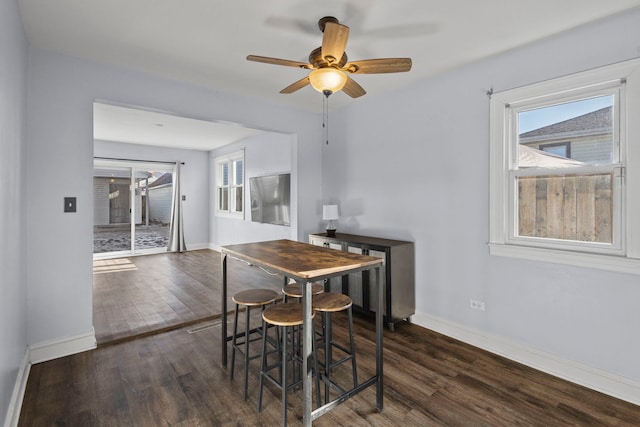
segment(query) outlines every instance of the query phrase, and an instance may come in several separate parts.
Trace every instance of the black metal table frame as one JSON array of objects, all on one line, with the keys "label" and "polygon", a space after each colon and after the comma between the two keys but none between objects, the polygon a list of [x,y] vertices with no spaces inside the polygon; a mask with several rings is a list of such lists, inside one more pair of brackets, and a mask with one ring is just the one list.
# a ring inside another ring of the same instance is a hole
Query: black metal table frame
[{"label": "black metal table frame", "polygon": [[[381,275],[380,270],[384,268],[384,263],[373,266],[361,267],[335,273],[316,276],[312,278],[295,277],[290,274],[278,270],[272,266],[268,266],[269,270],[274,270],[285,275],[285,281],[290,278],[301,284],[304,319],[303,328],[304,332],[303,343],[303,370],[306,374],[303,379],[303,404],[304,408],[303,421],[303,426],[311,426],[312,421],[331,410],[354,395],[375,384],[376,388],[376,406],[378,411],[383,411],[383,329],[384,307],[384,286],[378,286],[378,305],[375,316],[376,332],[376,371],[375,375],[361,383],[356,387],[347,391],[330,402],[312,411],[312,367],[311,358],[312,340],[310,324],[312,320],[311,311],[311,291],[312,283],[339,276],[374,269],[376,277],[375,283],[379,283]],[[229,256],[222,247],[222,273],[223,277],[222,286],[222,366],[227,367],[227,344],[229,340],[227,326],[227,271],[228,265],[227,260]],[[234,252],[233,258],[237,257],[241,260],[247,262]],[[250,260],[252,264],[259,265],[254,258]]]}]

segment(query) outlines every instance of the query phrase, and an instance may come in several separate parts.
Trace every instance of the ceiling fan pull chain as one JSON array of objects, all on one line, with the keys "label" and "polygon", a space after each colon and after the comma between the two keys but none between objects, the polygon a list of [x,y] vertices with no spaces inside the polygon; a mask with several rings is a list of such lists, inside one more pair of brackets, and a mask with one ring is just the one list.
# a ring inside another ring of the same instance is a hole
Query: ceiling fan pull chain
[{"label": "ceiling fan pull chain", "polygon": [[326,145],[328,145],[329,141],[329,115],[328,96],[324,96],[326,97],[323,97],[323,125],[325,136]]}]

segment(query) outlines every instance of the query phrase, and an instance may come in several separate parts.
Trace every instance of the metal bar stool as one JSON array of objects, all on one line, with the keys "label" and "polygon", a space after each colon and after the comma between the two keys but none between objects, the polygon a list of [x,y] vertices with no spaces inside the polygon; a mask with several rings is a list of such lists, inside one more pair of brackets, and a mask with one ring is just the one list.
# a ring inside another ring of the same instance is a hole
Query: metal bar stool
[{"label": "metal bar stool", "polygon": [[[260,328],[250,330],[250,312],[252,307],[261,307],[263,311],[265,306],[274,302],[279,298],[278,293],[272,290],[264,289],[252,289],[236,293],[232,298],[235,304],[235,309],[234,324],[232,344],[231,378],[233,381],[235,366],[235,358],[236,350],[244,355],[244,400],[247,400],[248,394],[248,369],[250,360],[260,357],[260,353],[249,355],[249,344],[260,339],[264,334],[264,325]],[[245,332],[238,334],[238,319],[240,306],[244,306],[246,314],[245,321]],[[245,337],[241,343],[236,340],[240,337]],[[253,331],[254,338],[251,337]]]},{"label": "metal bar stool", "polygon": [[[282,288],[283,298],[283,302],[288,302],[290,298],[294,298],[300,303],[302,296],[302,291],[301,284],[290,279],[288,283]],[[312,288],[311,295],[314,296],[320,294],[324,292],[324,285],[320,282],[312,282]],[[298,354],[301,346],[300,334],[296,334],[294,337],[293,347]],[[322,334],[319,331],[318,334]]]},{"label": "metal bar stool", "polygon": [[[352,364],[352,369],[353,387],[356,388],[358,384],[355,347],[353,330],[352,299],[348,296],[344,294],[332,292],[327,292],[313,296],[312,303],[312,309],[322,314],[323,333],[324,341],[324,375],[323,380],[325,383],[325,403],[329,403],[330,386],[337,388],[341,393],[345,393],[343,389],[331,380],[331,372],[333,368],[345,362],[351,360]],[[331,317],[333,312],[347,311],[348,318],[349,340],[349,349],[333,341]],[[346,355],[340,359],[333,362],[332,351],[335,346]]]},{"label": "metal bar stool", "polygon": [[[303,315],[302,304],[294,303],[281,303],[267,306],[262,313],[262,329],[267,332],[262,336],[262,363],[259,381],[258,412],[261,412],[262,404],[263,380],[265,378],[281,390],[282,394],[282,425],[287,426],[287,392],[302,383],[301,379],[294,379],[289,385],[287,378],[287,361],[291,359],[293,371],[294,372],[302,367],[302,362],[295,350],[293,339],[287,338],[290,331],[292,338],[295,334],[294,328],[303,326]],[[267,361],[266,346],[268,335],[268,325],[275,325],[281,339],[280,360],[272,365],[268,365]],[[316,390],[316,404],[320,407],[320,391],[318,367],[316,352],[315,340],[312,341],[313,364]],[[279,380],[270,375],[269,371],[279,367],[280,376]],[[291,351],[287,351],[287,343],[291,341]],[[312,311],[312,320],[315,315]],[[313,321],[310,325],[313,329]]]}]

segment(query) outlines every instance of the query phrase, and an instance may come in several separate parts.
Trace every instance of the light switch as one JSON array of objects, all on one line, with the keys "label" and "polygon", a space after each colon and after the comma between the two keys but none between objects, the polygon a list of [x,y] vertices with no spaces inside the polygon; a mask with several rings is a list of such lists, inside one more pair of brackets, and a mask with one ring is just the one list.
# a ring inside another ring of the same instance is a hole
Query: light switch
[{"label": "light switch", "polygon": [[64,200],[64,211],[65,213],[70,212],[76,212],[76,197],[65,197]]}]

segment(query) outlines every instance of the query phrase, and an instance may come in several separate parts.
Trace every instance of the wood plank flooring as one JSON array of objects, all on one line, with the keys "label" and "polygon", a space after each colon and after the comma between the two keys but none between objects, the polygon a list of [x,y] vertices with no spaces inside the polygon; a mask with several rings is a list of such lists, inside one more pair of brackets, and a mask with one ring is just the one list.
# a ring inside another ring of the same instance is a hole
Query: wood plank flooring
[{"label": "wood plank flooring", "polygon": [[[212,250],[198,250],[179,254],[172,253],[94,261],[93,319],[97,342],[101,345],[191,324],[198,321],[215,319],[221,315],[221,268],[220,253]],[[256,287],[264,287],[279,290],[283,282],[282,276],[270,276],[256,268],[252,268],[238,261],[229,260],[229,293],[228,308],[233,309],[230,297],[238,290]]]},{"label": "wood plank flooring", "polygon": [[[279,391],[265,385],[262,413],[257,413],[258,360],[251,361],[249,372],[249,400],[242,400],[243,366],[237,363],[235,380],[230,381],[229,368],[221,367],[220,320],[212,320],[220,315],[220,255],[213,251],[195,251],[187,253],[131,258],[109,268],[118,272],[96,275],[96,290],[116,296],[116,301],[103,300],[105,317],[109,309],[121,316],[106,320],[101,335],[104,343],[95,350],[32,365],[23,402],[19,426],[271,426],[280,424],[281,405]],[[375,389],[371,388],[347,401],[315,422],[319,426],[640,426],[640,407],[610,397],[543,373],[415,325],[397,323],[395,332],[384,330],[384,350],[385,406],[381,414],[375,410]],[[372,319],[354,316],[359,380],[367,378],[375,371],[375,330]],[[268,275],[256,268],[233,261],[229,266],[230,296],[237,289],[266,286],[279,289],[283,278]],[[298,391],[290,398],[289,415],[290,425],[300,425],[302,409]],[[334,338],[347,343],[344,315],[334,314]],[[343,366],[335,371],[337,382],[347,384],[350,380],[350,366]],[[145,296],[155,301],[144,309]],[[138,317],[123,321],[129,311]]]},{"label": "wood plank flooring", "polygon": [[[18,426],[279,426],[281,410],[279,392],[269,386],[265,387],[262,413],[256,412],[258,360],[250,362],[249,399],[243,402],[241,363],[232,382],[220,362],[220,326],[209,323],[200,332],[190,333],[184,328],[101,347],[95,350],[34,365],[31,370]],[[384,410],[379,414],[375,408],[375,388],[370,388],[315,421],[317,426],[640,426],[640,407],[601,394],[556,378],[417,326],[399,322],[394,333],[385,329],[384,369],[385,387]],[[375,329],[370,319],[356,316],[355,327],[359,378],[368,378],[375,369]],[[299,390],[290,400],[289,415],[290,425],[300,425],[302,410]],[[344,316],[336,315],[336,340],[346,341]],[[337,369],[338,381],[348,381],[349,366]]]}]

